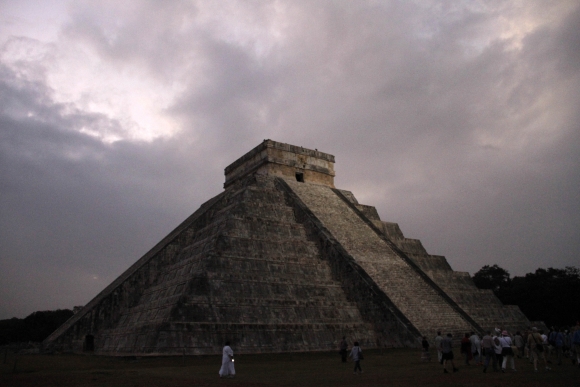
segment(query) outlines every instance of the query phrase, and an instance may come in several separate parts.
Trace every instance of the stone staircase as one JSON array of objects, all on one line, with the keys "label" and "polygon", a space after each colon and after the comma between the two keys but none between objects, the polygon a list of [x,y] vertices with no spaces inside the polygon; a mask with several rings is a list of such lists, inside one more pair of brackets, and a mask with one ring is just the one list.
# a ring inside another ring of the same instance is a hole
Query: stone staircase
[{"label": "stone staircase", "polygon": [[497,326],[512,332],[526,329],[532,324],[516,305],[503,305],[491,290],[477,288],[467,272],[456,272],[452,270],[444,256],[429,255],[418,239],[405,238],[399,227],[396,223],[382,222],[377,219],[373,219],[374,224],[410,258],[464,310],[485,330],[492,330]]},{"label": "stone staircase", "polygon": [[437,330],[453,333],[457,337],[478,327],[466,320],[465,316],[442,295],[425,276],[421,276],[417,269],[383,238],[330,187],[285,180],[286,183],[298,197],[364,271],[371,277],[373,281],[420,333],[430,338],[434,337]]}]

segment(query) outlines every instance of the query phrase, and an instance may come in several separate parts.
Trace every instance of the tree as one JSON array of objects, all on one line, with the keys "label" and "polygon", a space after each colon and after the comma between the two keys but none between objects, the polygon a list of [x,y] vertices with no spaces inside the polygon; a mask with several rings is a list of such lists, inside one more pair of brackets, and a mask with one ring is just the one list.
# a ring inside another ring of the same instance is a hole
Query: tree
[{"label": "tree", "polygon": [[495,264],[492,266],[486,265],[473,275],[473,280],[477,287],[481,289],[491,289],[498,297],[505,290],[510,287],[511,283],[509,272]]},{"label": "tree", "polygon": [[509,297],[501,302],[518,305],[530,320],[542,320],[549,326],[570,326],[575,324],[579,317],[580,303],[578,296],[580,292],[580,269],[573,267],[567,267],[563,269],[550,268],[546,269],[539,268],[533,273],[529,273],[522,277],[514,277],[512,291]]},{"label": "tree", "polygon": [[567,267],[563,269],[548,268],[548,269],[539,268],[533,273],[528,273],[522,277],[517,276],[510,279],[509,272],[496,265],[491,266],[487,265],[474,274],[473,281],[480,289],[492,289],[503,304],[510,305],[518,305],[524,314],[532,321],[543,321],[549,326],[556,326],[560,327],[571,326],[580,318],[579,312],[580,308],[580,269],[573,267]]},{"label": "tree", "polygon": [[0,320],[0,345],[16,342],[26,342],[30,341],[39,342],[43,340],[73,315],[72,311],[67,309],[59,310],[53,311],[38,311],[31,314],[23,319],[14,318],[7,320]]}]

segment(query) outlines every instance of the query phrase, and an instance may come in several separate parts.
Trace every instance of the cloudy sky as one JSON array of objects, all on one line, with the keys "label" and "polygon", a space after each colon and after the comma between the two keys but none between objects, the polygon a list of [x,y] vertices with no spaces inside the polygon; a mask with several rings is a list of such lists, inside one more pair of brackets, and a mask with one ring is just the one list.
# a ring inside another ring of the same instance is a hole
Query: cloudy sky
[{"label": "cloudy sky", "polygon": [[451,1],[406,0],[364,1],[226,1],[0,0],[0,318],[24,317],[31,312],[85,304],[196,209],[222,190],[224,168],[266,138],[319,150],[336,155],[337,187],[353,191],[361,203],[376,206],[383,220],[397,222],[407,237],[420,239],[430,254],[445,255],[454,269],[474,273],[484,265],[498,264],[517,276],[539,268],[579,265],[580,225],[580,4],[577,0]]}]

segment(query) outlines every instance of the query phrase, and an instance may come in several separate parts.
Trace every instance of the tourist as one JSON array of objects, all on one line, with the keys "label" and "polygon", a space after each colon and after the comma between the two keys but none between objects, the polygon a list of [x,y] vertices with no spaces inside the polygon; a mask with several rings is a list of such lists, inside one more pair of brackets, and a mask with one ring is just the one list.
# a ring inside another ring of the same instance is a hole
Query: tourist
[{"label": "tourist", "polygon": [[532,328],[531,327],[527,327],[529,328],[525,331],[524,330],[523,338],[525,343],[524,352],[525,350],[524,357],[527,358],[531,365],[533,363],[530,345],[528,344],[527,339],[532,332]]},{"label": "tourist", "polygon": [[516,346],[517,350],[518,353],[516,354],[518,358],[522,358],[522,357],[524,353],[525,342],[522,335],[521,335],[520,331],[517,331],[514,337],[514,345]]},{"label": "tourist", "polygon": [[[569,330],[564,330],[563,337],[564,338],[563,353],[565,357],[571,357],[571,343],[572,335]],[[572,359],[572,364],[574,364],[574,359]]]},{"label": "tourist", "polygon": [[579,368],[580,368],[580,323],[579,321],[574,329],[571,340],[571,347],[574,351],[576,355],[576,363]]},{"label": "tourist", "polygon": [[544,332],[544,330],[539,330],[540,335],[542,339],[543,349],[544,349],[543,353],[544,359],[545,359],[547,363],[551,364],[550,355],[551,357],[551,347],[549,344],[548,337]]},{"label": "tourist", "polygon": [[465,334],[461,341],[460,351],[464,358],[465,365],[470,365],[469,361],[471,358],[472,354],[471,349],[471,345],[472,347],[469,337],[470,337],[469,333],[465,333]]},{"label": "tourist", "polygon": [[454,359],[452,348],[452,334],[448,333],[446,337],[442,339],[440,347],[442,354],[442,361],[444,373],[449,373],[446,368],[447,361],[451,362],[453,372],[457,372],[459,370],[455,367],[453,359]]},{"label": "tourist", "polygon": [[220,378],[233,378],[235,375],[234,359],[234,355],[233,351],[230,346],[230,342],[228,340],[223,348],[222,363],[219,373]]},{"label": "tourist", "polygon": [[485,361],[483,371],[485,373],[489,365],[490,359],[494,360],[493,361],[493,370],[498,372],[498,366],[497,357],[495,351],[495,346],[491,335],[491,331],[487,331],[487,332],[483,337],[481,343],[482,349],[485,356]]},{"label": "tourist", "polygon": [[437,331],[437,335],[435,338],[435,347],[437,351],[438,359],[441,365],[443,362],[442,357],[442,353],[440,349],[441,343],[441,342],[443,339],[443,337],[441,335],[441,331]]},{"label": "tourist", "polygon": [[483,363],[483,358],[481,346],[481,341],[479,335],[474,332],[471,332],[471,335],[469,339],[471,343],[471,348],[472,356],[477,365],[482,365]]},{"label": "tourist", "polygon": [[356,340],[352,349],[349,355],[355,363],[354,370],[354,374],[357,374],[357,369],[359,374],[363,372],[361,366],[360,367],[360,362],[363,358],[362,350],[361,349],[358,342]]},{"label": "tourist", "polygon": [[508,332],[504,330],[501,337],[498,338],[500,342],[502,349],[502,355],[503,359],[502,366],[502,372],[506,373],[505,372],[508,361],[511,360],[511,367],[513,371],[516,371],[515,367],[513,351],[511,347],[512,341],[508,334]]},{"label": "tourist", "polygon": [[564,350],[564,335],[561,328],[556,328],[555,331],[556,332],[554,336],[554,346],[556,353],[557,361],[557,365],[561,365],[562,363],[562,357]]},{"label": "tourist", "polygon": [[499,340],[501,333],[500,329],[496,328],[495,333],[493,337],[494,350],[495,352],[498,364],[501,367],[503,360],[501,343]]},{"label": "tourist", "polygon": [[347,361],[347,357],[348,351],[347,353],[348,346],[345,335],[343,336],[339,346],[341,358],[343,363],[346,363]]},{"label": "tourist", "polygon": [[421,359],[422,361],[427,362],[431,360],[429,350],[429,343],[426,336],[423,336],[422,343],[422,350]]},{"label": "tourist", "polygon": [[541,335],[538,331],[536,327],[532,328],[532,333],[528,337],[528,342],[533,361],[534,369],[536,373],[538,371],[537,364],[540,357],[543,359],[546,371],[549,371],[550,369],[547,364],[546,358],[544,356],[544,348],[543,339]]}]

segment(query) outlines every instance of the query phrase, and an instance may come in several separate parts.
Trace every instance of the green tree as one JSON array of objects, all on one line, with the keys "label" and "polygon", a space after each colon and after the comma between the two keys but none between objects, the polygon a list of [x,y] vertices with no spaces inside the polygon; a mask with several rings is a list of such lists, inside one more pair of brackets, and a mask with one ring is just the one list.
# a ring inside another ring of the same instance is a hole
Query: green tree
[{"label": "green tree", "polygon": [[532,321],[543,321],[549,326],[557,326],[562,327],[574,325],[580,317],[580,296],[580,269],[573,267],[567,267],[563,269],[548,268],[548,269],[539,268],[533,273],[529,273],[521,277],[516,276],[510,279],[509,272],[496,265],[491,266],[487,265],[474,274],[473,281],[480,289],[492,289],[503,304],[510,305],[518,305],[524,314]]},{"label": "green tree", "polygon": [[473,280],[477,287],[481,289],[490,289],[498,296],[511,286],[511,282],[510,275],[508,271],[500,267],[496,263],[492,266],[486,265],[473,275]]},{"label": "green tree", "polygon": [[53,311],[38,311],[31,314],[23,319],[14,318],[6,320],[0,320],[0,345],[16,342],[26,342],[31,341],[38,342],[42,341],[73,315],[72,311],[67,309],[59,310]]},{"label": "green tree", "polygon": [[508,298],[500,299],[503,303],[517,304],[530,320],[542,320],[549,326],[572,326],[579,319],[580,303],[580,269],[573,267],[567,267],[563,269],[548,268],[548,269],[539,268],[533,273],[529,273],[522,277],[514,277],[512,281],[512,291]]}]

